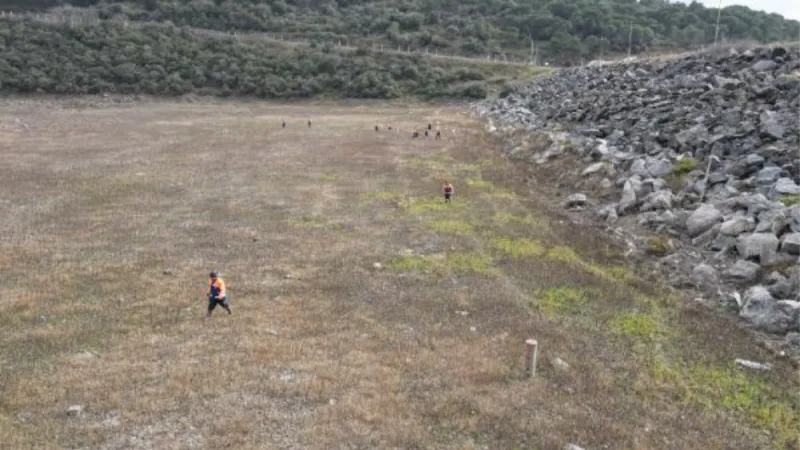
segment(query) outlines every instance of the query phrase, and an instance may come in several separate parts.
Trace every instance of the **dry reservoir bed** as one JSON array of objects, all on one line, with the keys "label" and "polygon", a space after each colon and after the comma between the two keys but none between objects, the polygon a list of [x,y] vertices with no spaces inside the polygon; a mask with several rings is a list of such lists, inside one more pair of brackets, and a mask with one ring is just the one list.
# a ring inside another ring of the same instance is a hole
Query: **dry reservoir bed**
[{"label": "dry reservoir bed", "polygon": [[[786,362],[773,361],[737,326],[639,278],[604,235],[575,225],[522,182],[518,169],[496,155],[478,123],[458,107],[390,104],[341,105],[330,103],[291,105],[223,102],[177,103],[160,102],[84,107],[85,101],[16,100],[0,102],[0,442],[8,449],[558,449],[571,442],[587,449],[732,449],[797,448],[797,376]],[[204,322],[206,275],[220,269],[231,293],[232,317],[219,310]],[[526,338],[539,340],[537,378],[526,379],[521,361]],[[771,373],[753,373],[734,366],[735,357],[774,363]],[[410,140],[411,129],[439,122],[445,138]],[[446,178],[456,186],[453,204],[443,205],[438,191]],[[376,133],[375,122],[393,125]]]}]

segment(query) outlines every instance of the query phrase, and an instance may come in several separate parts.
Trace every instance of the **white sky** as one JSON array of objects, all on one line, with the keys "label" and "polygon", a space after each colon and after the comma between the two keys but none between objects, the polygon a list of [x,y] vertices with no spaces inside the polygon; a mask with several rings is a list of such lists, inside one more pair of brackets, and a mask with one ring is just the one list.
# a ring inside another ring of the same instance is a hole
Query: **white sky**
[{"label": "white sky", "polygon": [[[769,13],[777,13],[787,18],[796,20],[800,20],[800,0],[722,0],[722,4],[723,8],[730,5],[743,5],[755,10],[765,11]],[[720,2],[719,0],[697,0],[701,3],[708,7],[717,8]],[[685,3],[690,3],[692,0],[679,0]]]}]

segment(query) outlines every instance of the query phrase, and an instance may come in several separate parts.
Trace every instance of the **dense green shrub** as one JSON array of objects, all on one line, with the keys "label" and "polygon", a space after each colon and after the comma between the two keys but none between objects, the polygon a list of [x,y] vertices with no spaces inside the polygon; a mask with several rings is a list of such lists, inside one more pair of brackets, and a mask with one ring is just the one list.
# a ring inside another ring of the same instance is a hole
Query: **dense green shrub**
[{"label": "dense green shrub", "polygon": [[200,38],[186,30],[163,24],[149,24],[133,27],[107,21],[85,26],[50,25],[32,21],[0,21],[0,43],[4,56],[0,61],[0,90],[13,93],[45,92],[63,94],[96,94],[103,93],[177,95],[192,93],[280,98],[300,98],[321,95],[343,96],[357,98],[392,98],[407,96],[484,98],[487,91],[482,80],[488,77],[477,68],[437,66],[431,59],[373,52],[366,48],[341,53],[330,48],[286,47],[268,42],[243,42],[230,38]]},{"label": "dense green shrub", "polygon": [[[483,55],[500,52],[522,58],[530,56],[530,38],[535,41],[539,58],[560,64],[627,51],[629,35],[633,52],[693,48],[714,42],[717,9],[704,7],[700,2],[656,0],[524,0],[473,0],[451,1],[391,0],[353,0],[333,2],[326,0],[104,0],[3,0],[4,9],[43,9],[67,3],[77,6],[94,6],[103,17],[123,17],[130,20],[171,22],[177,25],[226,31],[235,30],[259,31],[320,39],[326,42],[346,41],[352,45],[380,43],[397,48],[440,50],[463,55]],[[724,40],[748,40],[762,42],[797,39],[800,24],[777,15],[754,11],[744,6],[727,6],[720,16],[720,37]]]}]

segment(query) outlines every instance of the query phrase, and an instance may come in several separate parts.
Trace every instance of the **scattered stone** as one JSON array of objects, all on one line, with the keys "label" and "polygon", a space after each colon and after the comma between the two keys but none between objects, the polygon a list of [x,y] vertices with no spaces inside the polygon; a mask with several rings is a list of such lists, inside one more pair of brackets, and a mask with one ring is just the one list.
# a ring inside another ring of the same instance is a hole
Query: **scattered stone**
[{"label": "scattered stone", "polygon": [[83,411],[83,406],[79,405],[72,405],[67,408],[67,415],[73,417],[82,415]]},{"label": "scattered stone", "polygon": [[564,448],[564,450],[584,450],[583,448],[578,446],[574,444],[568,443]]},{"label": "scattered stone", "polygon": [[373,268],[377,270],[381,270],[383,269],[383,265],[381,263],[377,262],[375,263],[373,263]]},{"label": "scattered stone", "polygon": [[288,273],[284,275],[284,279],[285,279],[289,280],[293,278],[292,274]]},{"label": "scattered stone", "polygon": [[587,199],[587,195],[580,193],[576,193],[568,196],[565,202],[565,206],[568,208],[582,207],[586,205]]},{"label": "scattered stone", "polygon": [[610,165],[605,162],[597,162],[590,165],[582,172],[582,176],[589,176],[600,172],[604,172],[609,175],[609,169]]},{"label": "scattered stone", "polygon": [[735,363],[745,368],[760,371],[768,371],[772,370],[772,366],[769,364],[764,364],[747,360],[741,359],[735,359]]},{"label": "scattered stone", "polygon": [[800,187],[792,179],[788,178],[779,178],[774,187],[774,191],[779,195],[800,195]]},{"label": "scattered stone", "polygon": [[569,364],[560,358],[557,357],[552,360],[552,365],[557,368],[562,370],[566,370],[569,368]]}]

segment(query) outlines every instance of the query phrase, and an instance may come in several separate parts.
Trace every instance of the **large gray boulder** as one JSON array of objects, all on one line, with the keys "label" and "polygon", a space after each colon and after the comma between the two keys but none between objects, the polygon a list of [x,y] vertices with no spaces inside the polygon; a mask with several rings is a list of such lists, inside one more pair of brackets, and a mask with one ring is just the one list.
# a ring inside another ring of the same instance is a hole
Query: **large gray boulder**
[{"label": "large gray boulder", "polygon": [[800,232],[800,204],[796,204],[789,208],[787,220],[787,224],[791,230],[791,231],[796,232]]},{"label": "large gray boulder", "polygon": [[757,233],[771,233],[777,235],[775,236],[782,234],[786,229],[790,227],[790,221],[789,212],[784,209],[770,209],[759,212],[757,216],[758,222],[754,231]]},{"label": "large gray boulder", "polygon": [[781,251],[790,255],[800,255],[800,233],[788,233],[782,236],[780,244],[780,251]]},{"label": "large gray boulder", "polygon": [[723,222],[719,233],[729,236],[739,236],[739,235],[750,231],[755,228],[755,224],[752,218],[741,216],[736,216]]},{"label": "large gray boulder", "polygon": [[755,181],[757,185],[766,186],[771,185],[777,181],[780,177],[782,170],[780,167],[774,166],[768,166],[760,170],[756,175]]},{"label": "large gray boulder", "polygon": [[771,333],[784,334],[791,331],[798,331],[800,327],[800,302],[786,300],[782,301],[776,301],[764,286],[755,286],[747,290],[743,298],[743,306],[740,312],[740,316],[762,331]]},{"label": "large gray boulder", "polygon": [[691,237],[695,237],[710,229],[717,223],[721,221],[723,217],[722,213],[713,205],[709,204],[703,204],[690,215],[686,222],[686,227],[688,232]]},{"label": "large gray boulder", "polygon": [[750,261],[740,260],[724,272],[725,278],[734,283],[747,284],[754,282],[759,276],[761,269],[759,265]]},{"label": "large gray boulder", "polygon": [[719,280],[717,270],[713,267],[707,264],[699,264],[692,269],[691,279],[695,286],[699,288],[712,286],[717,284]]},{"label": "large gray boulder", "polygon": [[661,190],[660,191],[654,192],[645,197],[644,204],[640,207],[640,211],[668,210],[672,208],[672,204],[674,196],[670,190]]},{"label": "large gray boulder", "polygon": [[783,177],[777,180],[777,181],[773,189],[776,194],[781,195],[800,195],[800,187],[792,179]]},{"label": "large gray boulder", "polygon": [[737,251],[742,258],[747,259],[757,259],[763,263],[774,261],[780,242],[776,235],[769,233],[752,233],[739,236],[737,243]]}]

